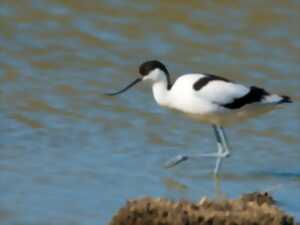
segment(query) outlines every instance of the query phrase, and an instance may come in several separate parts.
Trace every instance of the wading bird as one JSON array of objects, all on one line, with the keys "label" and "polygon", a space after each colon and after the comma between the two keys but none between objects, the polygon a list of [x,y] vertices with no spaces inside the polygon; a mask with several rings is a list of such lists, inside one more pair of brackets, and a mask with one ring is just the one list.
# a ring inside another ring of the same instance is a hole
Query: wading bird
[{"label": "wading bird", "polygon": [[199,121],[212,124],[213,129],[216,137],[218,149],[216,153],[211,153],[191,155],[179,155],[167,162],[166,166],[171,167],[180,163],[190,158],[207,157],[211,157],[216,158],[216,164],[213,173],[218,174],[221,165],[222,159],[230,155],[230,151],[227,138],[223,126],[240,122],[267,112],[273,110],[279,105],[292,102],[290,97],[270,93],[263,89],[255,86],[247,87],[225,78],[211,74],[201,73],[185,74],[181,76],[172,84],[169,72],[164,64],[156,60],[143,62],[139,68],[140,77],[121,90],[117,92],[106,94],[112,96],[117,95],[127,90],[136,84],[142,81],[148,81],[152,86],[152,91],[155,100],[160,106],[180,111],[193,118]]}]

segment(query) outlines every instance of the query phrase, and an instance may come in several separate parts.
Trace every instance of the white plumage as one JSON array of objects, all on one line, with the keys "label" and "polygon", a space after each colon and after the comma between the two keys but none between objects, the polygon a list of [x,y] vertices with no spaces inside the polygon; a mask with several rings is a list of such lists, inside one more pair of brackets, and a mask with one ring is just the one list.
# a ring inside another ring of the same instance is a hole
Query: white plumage
[{"label": "white plumage", "polygon": [[[190,116],[203,122],[221,125],[227,125],[241,121],[258,115],[271,110],[279,104],[276,104],[284,98],[277,95],[268,95],[264,97],[259,101],[250,104],[246,104],[242,107],[235,109],[226,108],[224,105],[229,104],[235,101],[235,99],[239,99],[246,95],[250,92],[250,88],[243,85],[221,80],[212,80],[199,90],[195,90],[193,86],[196,82],[208,77],[208,75],[200,74],[187,74],[179,77],[175,82],[172,87],[166,95],[164,101],[160,101],[160,98],[156,98],[158,104],[181,111],[188,114]],[[159,94],[162,90],[153,89],[154,96]]]},{"label": "white plumage", "polygon": [[249,87],[236,83],[225,78],[209,74],[186,74],[181,76],[172,84],[170,78],[169,72],[161,62],[155,60],[145,62],[140,66],[139,71],[142,77],[137,79],[120,91],[107,95],[116,95],[125,91],[140,81],[144,81],[149,82],[152,86],[153,95],[156,102],[161,106],[177,110],[182,112],[195,119],[203,122],[212,124],[214,129],[218,145],[218,152],[211,154],[200,154],[192,156],[184,155],[180,155],[168,163],[168,167],[173,166],[192,157],[217,157],[216,166],[214,172],[217,174],[221,165],[222,158],[229,156],[230,152],[227,139],[224,131],[223,126],[242,121],[259,115],[274,109],[279,105],[283,103],[288,103],[292,100],[287,96],[281,96],[276,94],[272,94],[261,88],[253,86]]}]

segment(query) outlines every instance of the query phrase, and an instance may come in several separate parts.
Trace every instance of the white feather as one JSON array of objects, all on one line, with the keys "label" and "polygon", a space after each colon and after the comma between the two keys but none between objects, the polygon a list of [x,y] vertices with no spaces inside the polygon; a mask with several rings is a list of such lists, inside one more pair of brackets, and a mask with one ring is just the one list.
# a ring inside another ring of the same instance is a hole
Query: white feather
[{"label": "white feather", "polygon": [[265,103],[276,103],[280,102],[283,98],[281,96],[274,94],[270,94],[272,95],[269,95],[264,98],[262,102]]},{"label": "white feather", "polygon": [[197,92],[197,94],[200,98],[204,98],[209,100],[213,103],[221,105],[224,105],[230,103],[234,101],[234,99],[240,98],[244,96],[249,92],[249,88],[242,85],[224,81],[220,80],[213,80],[215,81],[211,81],[205,86]]}]

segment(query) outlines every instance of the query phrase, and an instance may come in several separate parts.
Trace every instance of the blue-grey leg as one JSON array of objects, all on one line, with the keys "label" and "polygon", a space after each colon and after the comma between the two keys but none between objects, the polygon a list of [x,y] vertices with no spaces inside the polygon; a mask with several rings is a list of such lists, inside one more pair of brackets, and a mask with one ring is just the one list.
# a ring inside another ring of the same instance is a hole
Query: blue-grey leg
[{"label": "blue-grey leg", "polygon": [[222,139],[221,137],[218,129],[220,129],[218,125],[213,125],[213,129],[216,137],[218,149],[216,163],[214,171],[214,174],[217,175],[221,166],[223,156],[222,152],[223,154],[224,151],[222,143]]},{"label": "blue-grey leg", "polygon": [[217,127],[219,134],[223,147],[224,151],[223,153],[225,157],[229,157],[230,153],[230,150],[228,141],[224,128],[220,126],[221,127]]},{"label": "blue-grey leg", "polygon": [[221,139],[217,125],[213,125],[214,132],[217,140],[218,152],[216,153],[208,153],[193,155],[182,155],[180,154],[171,159],[165,163],[165,167],[168,168],[174,167],[175,166],[189,159],[189,158],[208,157],[216,157],[217,159],[216,166],[214,172],[217,173],[221,164],[222,154],[224,152],[222,144],[222,139]]},{"label": "blue-grey leg", "polygon": [[168,168],[172,167],[191,158],[210,157],[217,157],[216,164],[214,171],[214,174],[217,175],[219,171],[221,166],[222,160],[224,157],[228,157],[230,152],[229,151],[228,142],[225,133],[224,129],[221,126],[217,125],[213,125],[213,127],[215,134],[217,142],[218,149],[217,153],[209,153],[190,155],[178,155],[170,160],[165,164],[165,167]]}]

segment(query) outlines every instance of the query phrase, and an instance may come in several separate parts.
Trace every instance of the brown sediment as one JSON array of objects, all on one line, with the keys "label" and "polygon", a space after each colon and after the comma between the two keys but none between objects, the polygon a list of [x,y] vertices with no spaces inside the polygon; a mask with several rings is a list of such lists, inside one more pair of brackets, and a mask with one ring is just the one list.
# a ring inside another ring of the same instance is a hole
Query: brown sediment
[{"label": "brown sediment", "polygon": [[177,202],[162,198],[153,198],[147,197],[128,201],[126,205],[112,218],[110,225],[296,225],[293,218],[282,211],[275,205],[275,202],[271,196],[267,193],[260,193],[256,192],[249,194],[244,194],[241,198],[233,200],[211,201],[204,197],[198,203],[194,203],[183,200]]}]

